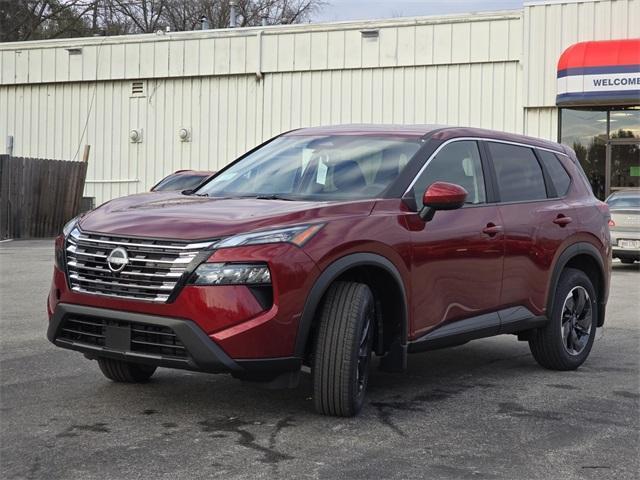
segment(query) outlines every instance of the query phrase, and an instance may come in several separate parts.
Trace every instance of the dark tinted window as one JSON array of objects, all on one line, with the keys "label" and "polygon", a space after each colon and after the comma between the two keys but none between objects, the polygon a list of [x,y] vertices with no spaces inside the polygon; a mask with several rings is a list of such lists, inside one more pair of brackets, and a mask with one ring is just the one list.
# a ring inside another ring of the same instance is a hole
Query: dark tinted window
[{"label": "dark tinted window", "polygon": [[558,196],[564,196],[568,190],[570,182],[570,177],[555,154],[548,151],[538,150],[539,156],[552,181]]},{"label": "dark tinted window", "polygon": [[443,181],[460,185],[468,191],[467,203],[477,204],[486,202],[485,185],[477,142],[473,141],[458,141],[447,145],[434,157],[414,185],[414,193],[418,207],[423,207],[422,200],[426,188],[436,181]]},{"label": "dark tinted window", "polygon": [[547,197],[542,169],[535,156],[532,149],[508,144],[489,142],[488,145],[496,172],[501,202],[526,201],[542,199]]}]

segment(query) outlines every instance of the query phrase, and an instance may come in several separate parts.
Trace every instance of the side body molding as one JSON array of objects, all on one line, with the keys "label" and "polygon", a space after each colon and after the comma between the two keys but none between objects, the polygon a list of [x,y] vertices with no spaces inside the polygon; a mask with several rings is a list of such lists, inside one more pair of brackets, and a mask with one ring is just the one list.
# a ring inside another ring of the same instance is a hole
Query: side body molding
[{"label": "side body molding", "polygon": [[398,307],[401,320],[401,344],[406,345],[408,333],[408,312],[406,290],[401,276],[395,265],[389,260],[381,255],[370,253],[357,253],[342,257],[331,264],[324,270],[316,281],[307,298],[298,328],[294,353],[295,357],[303,357],[314,318],[318,307],[325,293],[333,281],[348,270],[355,267],[369,266],[383,269],[392,276],[395,280],[404,300]]},{"label": "side body molding", "polygon": [[495,336],[501,334],[509,334],[541,327],[549,320],[544,316],[536,316],[524,306],[516,306],[476,316],[446,324],[409,343],[409,353],[419,352],[459,345],[477,339]]},{"label": "side body molding", "polygon": [[[578,242],[567,247],[559,256],[554,267],[547,295],[547,312],[552,312],[553,306],[554,295],[559,279],[561,273],[571,259],[579,255],[587,255],[597,262],[599,273],[599,277],[600,285],[603,289],[607,286],[605,266],[600,253],[592,244],[585,242]],[[598,327],[602,327],[605,319],[605,314],[606,298],[599,298],[598,311]]]}]

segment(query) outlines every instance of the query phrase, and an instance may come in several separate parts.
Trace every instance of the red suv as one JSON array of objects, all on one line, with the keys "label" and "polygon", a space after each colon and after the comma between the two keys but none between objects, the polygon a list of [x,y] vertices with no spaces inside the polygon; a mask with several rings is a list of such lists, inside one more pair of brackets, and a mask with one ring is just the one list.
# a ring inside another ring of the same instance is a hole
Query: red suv
[{"label": "red suv", "polygon": [[478,338],[510,333],[529,343],[533,356],[544,368],[574,370],[587,359],[598,327],[604,324],[611,260],[607,206],[594,197],[573,151],[561,145],[528,137],[478,129],[422,126],[349,126],[300,129],[285,133],[248,152],[193,191],[141,194],[113,200],[70,222],[56,241],[56,262],[48,306],[48,338],[57,346],[79,351],[97,362],[108,379],[121,382],[145,382],[159,366],[222,373],[274,387],[296,385],[302,365],[311,367],[315,408],[323,414],[351,416],[362,408],[372,352],[381,357],[380,368],[402,371],[410,353],[461,344]]}]

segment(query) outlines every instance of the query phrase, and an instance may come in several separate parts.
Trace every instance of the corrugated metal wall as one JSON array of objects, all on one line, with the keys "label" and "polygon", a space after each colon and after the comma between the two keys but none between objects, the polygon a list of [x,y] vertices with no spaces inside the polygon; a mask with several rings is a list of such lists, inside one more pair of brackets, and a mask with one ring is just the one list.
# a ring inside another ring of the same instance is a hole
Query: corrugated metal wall
[{"label": "corrugated metal wall", "polygon": [[[167,33],[113,37],[54,40],[41,42],[25,42],[0,45],[0,85],[150,78],[178,78],[188,76],[251,74],[259,70],[265,73],[332,70],[511,61],[519,61],[521,53],[521,11],[364,22],[352,22]],[[361,30],[377,30],[378,38],[364,38]]]},{"label": "corrugated metal wall", "polygon": [[[65,40],[0,45],[0,136],[14,135],[14,154],[66,159],[78,158],[85,143],[93,145],[85,192],[100,202],[123,194],[145,191],[163,176],[179,168],[218,169],[248,149],[275,134],[297,127],[339,123],[439,123],[487,127],[556,139],[555,64],[563,48],[578,40],[640,36],[640,0],[578,0],[527,5],[523,11],[368,22],[355,22]],[[142,143],[130,143],[127,132],[142,129]],[[191,129],[191,141],[182,143],[177,136],[180,128]],[[132,93],[132,81],[143,81],[143,96]],[[361,30],[378,30],[379,38],[364,38]]]},{"label": "corrugated metal wall", "polygon": [[[15,154],[75,159],[86,142],[93,145],[85,192],[99,201],[145,190],[165,175],[179,168],[218,169],[251,147],[283,131],[302,126],[343,123],[446,123],[521,131],[520,14],[504,13],[388,21],[185,33],[5,45],[0,50],[2,62],[0,94],[0,131],[14,136]],[[132,81],[144,80],[144,97],[132,94]],[[142,130],[142,143],[130,143],[127,133],[132,129]],[[177,131],[184,127],[191,130],[190,142],[179,142]],[[378,29],[379,39],[362,38],[362,29]],[[70,55],[67,48],[82,48],[82,54]]]}]

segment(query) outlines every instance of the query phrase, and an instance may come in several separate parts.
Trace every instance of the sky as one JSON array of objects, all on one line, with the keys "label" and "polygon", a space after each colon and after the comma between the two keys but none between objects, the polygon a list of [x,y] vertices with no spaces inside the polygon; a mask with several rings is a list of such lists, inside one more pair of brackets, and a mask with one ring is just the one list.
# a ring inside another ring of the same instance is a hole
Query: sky
[{"label": "sky", "polygon": [[320,12],[316,13],[313,20],[317,22],[332,21],[376,19],[384,18],[461,13],[484,11],[518,9],[522,7],[523,0],[394,0],[381,1],[359,0],[326,0],[327,4]]}]

